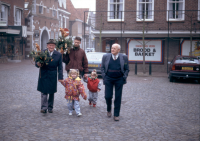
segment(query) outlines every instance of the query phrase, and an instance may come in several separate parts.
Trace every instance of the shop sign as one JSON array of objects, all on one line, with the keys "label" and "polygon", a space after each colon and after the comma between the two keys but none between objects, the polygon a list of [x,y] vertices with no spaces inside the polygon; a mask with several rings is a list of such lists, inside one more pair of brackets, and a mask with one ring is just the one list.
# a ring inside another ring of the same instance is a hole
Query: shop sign
[{"label": "shop sign", "polygon": [[[162,40],[145,40],[145,62],[163,63],[163,44]],[[143,60],[143,41],[141,40],[132,39],[128,41],[128,58],[130,62],[142,62]]]},{"label": "shop sign", "polygon": [[[186,56],[190,55],[190,40],[183,40],[183,41],[180,45],[180,54],[182,55],[186,55]],[[200,56],[200,41],[198,40],[192,40],[192,56]]]},{"label": "shop sign", "polygon": [[110,50],[110,45],[108,43],[106,46],[106,52],[109,52]]},{"label": "shop sign", "polygon": [[27,26],[22,26],[22,37],[27,37]]}]

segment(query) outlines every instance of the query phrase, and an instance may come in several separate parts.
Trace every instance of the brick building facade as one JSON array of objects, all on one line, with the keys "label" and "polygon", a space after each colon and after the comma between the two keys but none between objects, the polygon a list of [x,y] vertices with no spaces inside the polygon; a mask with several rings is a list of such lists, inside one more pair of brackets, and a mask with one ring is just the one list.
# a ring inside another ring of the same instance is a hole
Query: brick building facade
[{"label": "brick building facade", "polygon": [[0,63],[5,62],[7,62],[7,59],[12,60],[17,59],[21,59],[25,58],[25,46],[27,34],[27,29],[25,25],[24,14],[24,0],[15,1],[11,0],[1,0],[0,3]]},{"label": "brick building facade", "polygon": [[29,31],[33,34],[29,34],[27,38],[27,43],[26,54],[28,54],[31,50],[35,48],[35,43],[37,43],[40,45],[41,49],[45,49],[46,48],[46,44],[49,39],[58,39],[59,36],[61,36],[59,30],[60,27],[65,28],[69,28],[69,18],[71,14],[67,10],[66,4],[66,0],[48,0],[50,1],[42,0],[26,0],[29,1],[30,8],[29,11],[26,16],[27,18],[28,31]]},{"label": "brick building facade", "polygon": [[[100,0],[96,2],[96,24],[94,33],[96,36],[96,46],[95,44],[96,51],[110,52],[111,45],[114,43],[119,43],[121,46],[121,52],[127,54],[129,59],[130,65],[130,69],[134,71],[135,62],[139,63],[138,68],[141,72],[142,68],[142,53],[143,41],[142,39],[144,34],[146,50],[146,63],[152,62],[152,71],[167,72],[168,63],[167,62],[172,60],[174,56],[179,54],[184,55],[189,55],[190,51],[192,51],[194,56],[199,56],[200,52],[195,50],[195,44],[199,42],[200,36],[200,10],[200,0],[186,1],[188,0],[174,0],[176,1],[168,0],[141,0]],[[190,50],[190,39],[192,44],[192,48]],[[148,65],[146,65],[146,70],[148,70]]]}]

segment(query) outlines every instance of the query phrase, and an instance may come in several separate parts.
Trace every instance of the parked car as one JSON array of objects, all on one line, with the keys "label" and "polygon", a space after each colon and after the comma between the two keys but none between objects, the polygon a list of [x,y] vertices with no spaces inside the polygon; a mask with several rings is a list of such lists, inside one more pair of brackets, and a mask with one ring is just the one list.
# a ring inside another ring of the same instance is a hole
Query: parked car
[{"label": "parked car", "polygon": [[89,72],[92,72],[94,68],[95,70],[96,68],[97,74],[100,74],[101,76],[101,63],[103,55],[107,53],[101,52],[89,52],[87,53],[86,54],[88,61],[88,66]]},{"label": "parked car", "polygon": [[93,48],[87,48],[86,50],[87,54],[89,52],[94,52],[96,50]]},{"label": "parked car", "polygon": [[172,82],[176,79],[184,78],[185,79],[197,79],[199,83],[200,81],[200,61],[197,57],[193,56],[183,56],[179,55],[177,56],[170,62],[167,63],[170,64],[169,69],[169,81]]}]

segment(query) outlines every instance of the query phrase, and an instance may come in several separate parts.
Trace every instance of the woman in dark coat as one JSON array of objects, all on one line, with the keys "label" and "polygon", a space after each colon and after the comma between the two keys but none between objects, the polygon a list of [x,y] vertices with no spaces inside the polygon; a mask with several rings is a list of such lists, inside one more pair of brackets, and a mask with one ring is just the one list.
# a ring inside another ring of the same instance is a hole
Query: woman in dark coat
[{"label": "woman in dark coat", "polygon": [[[40,72],[38,80],[38,85],[37,90],[41,92],[41,113],[46,113],[48,108],[48,112],[51,113],[53,112],[54,94],[55,93],[57,92],[57,79],[60,83],[63,79],[63,72],[62,59],[62,54],[53,49],[55,49],[55,45],[56,45],[53,39],[50,39],[48,43],[47,44],[47,49],[43,51],[49,50],[48,51],[49,55],[52,57],[52,61],[50,61],[49,60],[48,65],[44,64],[42,65],[38,62],[36,62],[36,67],[40,68]],[[47,99],[48,95],[49,93],[49,99]],[[58,73],[58,77],[57,77],[57,73]]]}]

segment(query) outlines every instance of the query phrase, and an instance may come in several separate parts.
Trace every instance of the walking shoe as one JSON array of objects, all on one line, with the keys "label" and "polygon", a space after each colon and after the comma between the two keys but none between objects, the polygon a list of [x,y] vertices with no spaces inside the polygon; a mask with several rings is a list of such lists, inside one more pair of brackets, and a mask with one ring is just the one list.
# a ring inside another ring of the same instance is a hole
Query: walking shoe
[{"label": "walking shoe", "polygon": [[73,113],[69,113],[70,117],[72,114]]},{"label": "walking shoe", "polygon": [[89,105],[92,105],[92,103],[93,102],[89,101]]},{"label": "walking shoe", "polygon": [[111,110],[110,112],[107,112],[107,116],[110,117],[112,116]]},{"label": "walking shoe", "polygon": [[76,115],[78,116],[79,117],[83,114],[80,113]]},{"label": "walking shoe", "polygon": [[49,113],[53,113],[53,110],[48,110]]},{"label": "walking shoe", "polygon": [[46,113],[46,110],[42,110],[39,112],[43,113]]},{"label": "walking shoe", "polygon": [[117,121],[119,121],[119,117],[114,116],[114,120]]},{"label": "walking shoe", "polygon": [[93,104],[93,107],[96,107],[96,104]]}]

